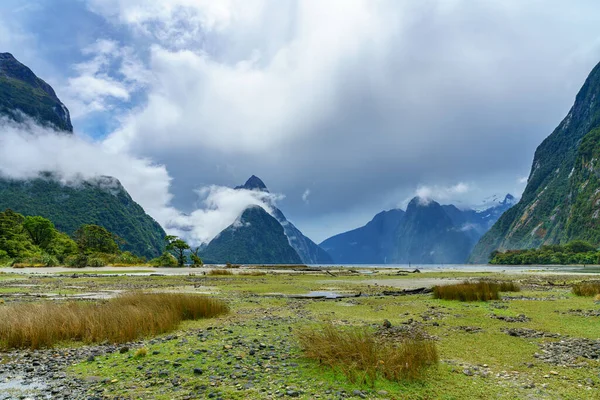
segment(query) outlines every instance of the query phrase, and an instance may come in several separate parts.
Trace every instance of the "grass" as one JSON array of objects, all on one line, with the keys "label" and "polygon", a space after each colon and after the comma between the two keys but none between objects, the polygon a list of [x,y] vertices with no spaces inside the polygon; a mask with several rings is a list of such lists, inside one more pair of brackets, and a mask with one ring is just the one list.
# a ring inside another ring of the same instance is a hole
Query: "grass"
[{"label": "grass", "polygon": [[434,286],[433,290],[434,298],[437,299],[466,301],[483,301],[496,300],[500,299],[499,292],[511,292],[520,291],[519,285],[510,281],[496,282],[480,281],[478,282],[465,282],[458,284]]},{"label": "grass", "polygon": [[584,282],[577,284],[573,285],[572,290],[573,294],[579,296],[592,297],[600,295],[600,282]]},{"label": "grass", "polygon": [[263,276],[267,275],[267,273],[263,271],[243,271],[239,273],[239,275],[246,276]]},{"label": "grass", "polygon": [[306,328],[299,331],[298,338],[302,350],[308,358],[316,360],[334,370],[341,371],[352,383],[363,383],[373,385],[378,378],[382,378],[396,382],[408,379],[414,379],[420,377],[424,368],[436,364],[439,358],[436,347],[433,341],[417,337],[408,337],[397,343],[376,338],[374,334],[368,328],[354,327],[342,329],[330,324],[317,328]]},{"label": "grass", "polygon": [[229,275],[233,275],[233,272],[229,270],[225,269],[215,269],[208,271],[207,275],[220,276]]},{"label": "grass", "polygon": [[42,302],[38,303],[24,303],[7,305],[0,307],[0,344],[5,348],[28,348],[35,349],[52,346],[62,341],[80,341],[86,343],[104,342],[123,343],[145,336],[163,333],[175,329],[181,321],[213,317],[228,312],[228,307],[224,302],[207,297],[188,294],[147,293],[131,293],[100,303],[67,302],[63,303]]}]

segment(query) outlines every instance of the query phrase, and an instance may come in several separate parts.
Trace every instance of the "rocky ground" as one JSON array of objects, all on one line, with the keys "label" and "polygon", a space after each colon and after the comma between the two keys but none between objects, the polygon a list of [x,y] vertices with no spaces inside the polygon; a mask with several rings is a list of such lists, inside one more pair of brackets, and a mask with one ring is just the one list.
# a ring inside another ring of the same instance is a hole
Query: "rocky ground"
[{"label": "rocky ground", "polygon": [[[211,277],[201,275],[138,277],[96,275],[38,276],[16,276],[5,274],[0,276],[0,293],[6,306],[19,301],[61,301],[66,298],[89,301],[85,293],[116,293],[132,290],[165,290],[206,292],[227,300],[232,308],[231,314],[216,319],[187,322],[176,332],[127,344],[82,346],[78,344],[66,344],[55,349],[4,351],[0,368],[0,399],[179,399],[374,398],[389,399],[412,398],[529,398],[533,399],[600,398],[600,334],[597,323],[598,305],[588,298],[579,298],[570,294],[568,283],[584,277],[523,277],[523,292],[503,295],[503,300],[486,303],[464,303],[434,300],[430,294],[382,296],[383,291],[390,288],[419,287],[418,277],[385,277],[380,280],[411,279],[414,283],[402,282],[392,286],[375,285],[373,278],[286,275]],[[303,328],[324,321],[338,325],[368,325],[380,336],[391,340],[409,334],[425,335],[436,342],[440,353],[440,366],[427,371],[419,381],[397,383],[378,381],[375,386],[352,384],[342,376],[302,357],[296,338]],[[335,291],[343,293],[362,293],[361,297],[334,299],[306,299],[290,297],[273,297],[274,293],[303,294],[312,291]],[[425,280],[479,278],[477,274],[426,275]],[[544,285],[548,280],[560,280],[562,286]]]}]

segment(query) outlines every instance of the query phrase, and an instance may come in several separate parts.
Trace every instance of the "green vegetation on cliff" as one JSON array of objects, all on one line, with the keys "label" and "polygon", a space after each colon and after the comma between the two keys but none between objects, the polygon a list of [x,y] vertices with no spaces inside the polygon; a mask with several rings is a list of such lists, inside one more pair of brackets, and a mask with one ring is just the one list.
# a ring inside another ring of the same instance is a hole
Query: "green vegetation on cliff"
[{"label": "green vegetation on cliff", "polygon": [[574,105],[556,129],[537,149],[526,189],[519,203],[503,215],[487,234],[483,236],[470,257],[471,262],[487,262],[492,251],[536,248],[544,245],[564,244],[577,239],[586,240],[595,245],[600,244],[600,168],[598,164],[600,153],[600,103],[596,100],[600,92],[600,63],[593,70],[578,94]]}]

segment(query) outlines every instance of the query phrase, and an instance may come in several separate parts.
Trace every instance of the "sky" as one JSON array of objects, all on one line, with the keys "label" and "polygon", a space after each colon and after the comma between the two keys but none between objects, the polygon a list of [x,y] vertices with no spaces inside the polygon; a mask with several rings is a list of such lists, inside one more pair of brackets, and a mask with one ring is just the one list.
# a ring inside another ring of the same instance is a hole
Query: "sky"
[{"label": "sky", "polygon": [[[276,204],[292,222],[317,243],[334,234],[363,225],[381,210],[404,206],[415,194],[462,206],[476,206],[495,193],[520,195],[525,187],[535,149],[567,113],[588,73],[600,59],[600,5],[597,1],[511,0],[477,2],[464,0],[78,0],[3,0],[0,5],[0,52],[9,52],[52,85],[71,113],[75,132],[74,139],[40,137],[25,140],[19,129],[6,124],[0,155],[0,171],[14,176],[29,176],[41,169],[57,169],[66,174],[115,175],[136,200],[169,231],[204,243],[234,220],[247,204]],[[254,173],[270,188],[271,196],[231,191]]]}]

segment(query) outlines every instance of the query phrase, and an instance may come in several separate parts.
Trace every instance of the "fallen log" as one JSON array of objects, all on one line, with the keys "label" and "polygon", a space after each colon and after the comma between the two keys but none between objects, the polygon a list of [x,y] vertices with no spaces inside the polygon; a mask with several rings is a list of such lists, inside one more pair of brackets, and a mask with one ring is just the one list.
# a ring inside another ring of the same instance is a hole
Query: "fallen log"
[{"label": "fallen log", "polygon": [[409,295],[424,294],[428,294],[433,292],[433,288],[428,288],[422,287],[424,288],[410,289],[406,289],[399,291],[383,291],[383,295],[386,296],[398,296]]}]

